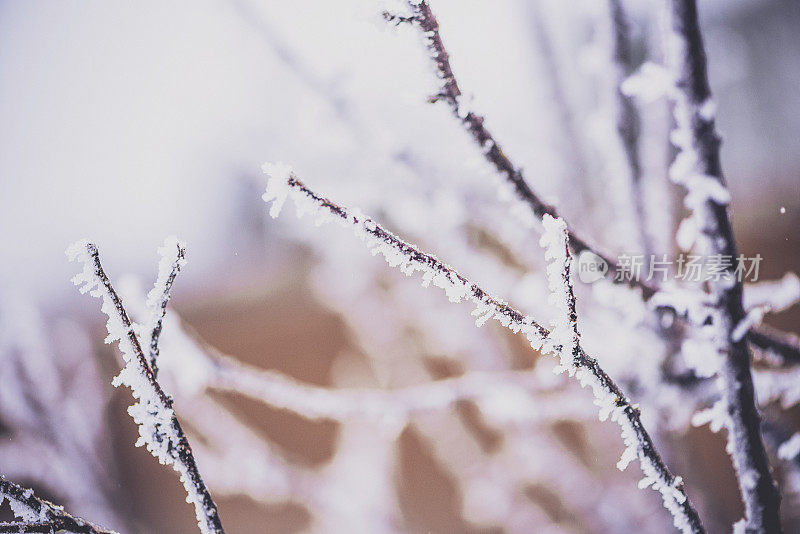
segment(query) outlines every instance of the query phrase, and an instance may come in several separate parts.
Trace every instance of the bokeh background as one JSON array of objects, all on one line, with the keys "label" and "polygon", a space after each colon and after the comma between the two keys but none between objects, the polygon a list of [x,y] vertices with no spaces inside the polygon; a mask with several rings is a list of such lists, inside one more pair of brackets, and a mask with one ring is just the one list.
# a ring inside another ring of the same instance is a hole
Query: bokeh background
[{"label": "bokeh background", "polygon": [[[59,461],[35,452],[15,457],[0,448],[0,472],[17,472],[24,482],[91,519],[117,521],[122,532],[192,532],[194,519],[174,474],[133,445],[138,431],[125,412],[131,395],[109,385],[120,364],[115,348],[106,347],[98,302],[77,294],[69,279],[77,270],[62,253],[68,244],[85,236],[97,243],[112,279],[131,273],[147,286],[156,275],[156,248],[171,233],[188,242],[188,264],[176,283],[172,309],[203,341],[256,367],[279,370],[301,381],[325,387],[397,387],[458,375],[473,368],[532,369],[538,360],[519,340],[490,327],[476,346],[466,310],[448,305],[365,253],[338,229],[319,229],[290,215],[271,220],[260,197],[266,182],[259,168],[264,161],[289,161],[305,181],[345,204],[356,205],[490,287],[508,287],[478,275],[494,272],[467,256],[470,246],[494,257],[517,278],[509,286],[524,291],[529,268],[505,250],[526,240],[491,223],[504,212],[475,148],[445,107],[426,103],[436,84],[416,32],[384,23],[381,3],[310,1],[1,1],[0,6],[0,318],[4,323],[4,359],[25,325],[37,324],[41,356],[71,362],[40,385],[67,398],[101,401],[94,409],[103,452],[90,470],[106,473],[105,504],[96,506],[46,482]],[[375,423],[313,421],[227,393],[208,396],[246,423],[256,437],[304,472],[317,473],[327,492],[323,508],[300,497],[269,499],[243,490],[215,492],[228,532],[378,531],[441,532],[540,531],[613,532],[613,517],[632,489],[638,510],[629,520],[641,532],[669,532],[670,522],[655,493],[635,492],[638,468],[620,474],[613,468],[621,448],[615,429],[596,422],[551,421],[546,428],[487,418],[487,409],[465,401],[440,414],[426,414],[391,432]],[[435,0],[434,7],[459,80],[511,157],[582,232],[619,253],[626,245],[609,234],[615,220],[613,199],[604,194],[603,95],[608,67],[603,58],[603,8],[588,2]],[[763,255],[762,276],[775,279],[800,266],[800,4],[791,0],[707,0],[700,2],[726,173],[733,199],[733,223],[743,253]],[[738,493],[721,437],[704,428],[660,436],[668,463],[684,476],[711,532],[723,532],[741,515]],[[678,211],[677,192],[666,185],[668,108],[663,100],[641,103],[648,142],[645,157],[653,210],[675,206],[666,216],[653,217],[651,229],[668,248]],[[638,60],[660,61],[660,2],[629,2]],[[491,462],[512,447],[528,451],[527,480],[498,496],[494,481],[526,456],[522,453]],[[582,476],[563,484],[555,466],[572,462],[583,466]],[[797,309],[768,319],[773,325],[797,332]],[[419,333],[414,324],[434,325],[439,314],[452,314],[449,330],[436,325],[437,336]],[[783,509],[789,525],[800,525],[800,507],[788,498]],[[65,416],[52,424],[66,434],[82,431]],[[7,420],[0,427],[12,446],[19,437]],[[6,365],[0,386],[10,392],[14,375]],[[368,298],[381,281],[391,285],[384,296]],[[574,403],[589,403],[588,395],[573,387]],[[527,240],[530,255],[537,255],[535,234]]]}]

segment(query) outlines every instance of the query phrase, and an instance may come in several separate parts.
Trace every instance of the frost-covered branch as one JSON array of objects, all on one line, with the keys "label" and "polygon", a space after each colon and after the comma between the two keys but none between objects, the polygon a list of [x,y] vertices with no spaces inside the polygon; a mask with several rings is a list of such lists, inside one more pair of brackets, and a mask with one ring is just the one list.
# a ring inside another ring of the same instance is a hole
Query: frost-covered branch
[{"label": "frost-covered branch", "polygon": [[390,266],[397,267],[408,277],[420,270],[423,286],[433,285],[442,289],[452,302],[469,301],[476,307],[473,311],[478,327],[493,318],[515,333],[524,333],[533,349],[560,356],[562,365],[567,367],[583,386],[591,386],[602,419],[610,418],[621,426],[626,449],[618,465],[622,470],[637,457],[645,477],[641,487],[651,486],[661,493],[665,505],[673,515],[675,524],[684,532],[704,532],[699,519],[684,490],[682,479],[671,474],[656,450],[649,435],[642,424],[638,407],[634,406],[602,368],[576,344],[574,357],[566,355],[560,339],[555,339],[550,332],[533,319],[516,310],[503,301],[494,298],[434,256],[423,252],[387,231],[358,210],[344,208],[313,192],[295,177],[288,165],[267,165],[263,168],[270,178],[263,200],[271,203],[270,216],[277,217],[287,198],[291,197],[296,205],[298,216],[308,213],[315,215],[317,224],[332,222],[351,228],[375,255],[380,253]]},{"label": "frost-covered branch", "polygon": [[755,347],[769,355],[779,360],[782,364],[795,365],[800,364],[800,337],[794,334],[781,331],[767,325],[760,325],[759,327],[751,330],[748,335],[748,341]]},{"label": "frost-covered branch", "polygon": [[108,426],[103,416],[106,412],[108,395],[103,389],[95,359],[91,355],[90,337],[84,328],[70,319],[58,317],[49,322],[27,295],[10,295],[5,293],[0,304],[0,376],[4,379],[0,391],[0,426],[10,435],[10,439],[0,439],[0,471],[11,480],[23,480],[45,488],[68,507],[80,507],[80,512],[101,524],[112,525],[121,530],[131,530],[133,521],[130,515],[116,509],[116,504],[121,497],[114,466],[110,465],[111,453]]},{"label": "frost-covered branch", "polygon": [[185,255],[186,251],[184,242],[179,241],[175,236],[171,236],[166,239],[164,245],[157,250],[161,256],[156,283],[147,295],[147,306],[151,312],[151,322],[149,350],[149,358],[148,362],[155,378],[158,376],[158,369],[157,360],[159,352],[159,339],[162,329],[163,319],[166,313],[166,308],[171,297],[171,290],[175,279],[180,270],[186,264]]},{"label": "frost-covered branch", "polygon": [[[437,74],[442,82],[439,92],[431,100],[435,102],[442,101],[448,104],[455,117],[459,119],[481,149],[484,156],[512,186],[519,199],[529,206],[536,218],[541,219],[545,214],[555,217],[559,217],[555,207],[546,203],[530,186],[521,169],[514,164],[484,124],[485,118],[470,108],[462,93],[450,64],[450,56],[442,41],[437,20],[430,7],[426,1],[409,0],[412,16],[408,17],[385,13],[387,20],[399,23],[409,22],[417,25],[423,34],[429,54],[435,65]],[[598,255],[611,266],[616,264],[610,257],[599,253],[584,240],[570,231],[570,246],[575,254],[588,250]],[[635,286],[638,282],[631,280],[626,281]],[[648,291],[647,296],[653,293]]]},{"label": "frost-covered branch", "polygon": [[[328,388],[301,382],[281,372],[251,366],[233,357],[221,353],[178,324],[170,325],[169,358],[164,359],[164,370],[174,376],[180,389],[188,395],[210,390],[224,391],[245,396],[275,408],[284,409],[311,420],[326,419],[343,421],[356,418],[405,420],[417,414],[443,410],[461,401],[490,399],[495,395],[511,391],[528,392],[542,392],[549,388],[540,385],[537,376],[527,371],[472,371],[460,376],[392,389],[364,388]],[[566,418],[573,419],[587,417],[587,411],[563,402],[557,394],[540,399],[538,406],[542,418],[553,419]],[[173,313],[172,321],[177,322]]]},{"label": "frost-covered branch", "polygon": [[0,477],[0,505],[4,500],[8,500],[14,515],[22,521],[0,522],[0,533],[46,533],[51,534],[58,531],[65,531],[77,534],[113,534],[114,531],[104,529],[85,520],[71,515],[64,511],[63,507],[59,506],[35,496],[33,491],[20,486]]},{"label": "frost-covered branch", "polygon": [[755,326],[760,325],[764,316],[769,313],[778,313],[791,307],[800,300],[800,279],[794,272],[788,272],[780,281],[768,281],[745,286],[743,296],[743,305],[746,312],[745,318],[739,322],[732,336],[737,341],[753,330]]},{"label": "frost-covered branch", "polygon": [[[398,24],[407,23],[416,24],[423,34],[428,51],[442,84],[438,93],[431,100],[435,102],[440,101],[447,103],[456,118],[462,123],[481,150],[484,156],[512,186],[518,198],[528,206],[537,218],[541,219],[546,214],[555,217],[560,217],[555,207],[546,203],[530,186],[521,169],[516,166],[484,124],[485,118],[469,107],[467,99],[462,98],[462,93],[450,63],[450,57],[441,37],[437,20],[430,7],[426,1],[410,0],[409,4],[411,11],[410,16],[385,12],[385,19]],[[606,278],[615,283],[623,283],[640,291],[643,300],[648,300],[660,289],[638,277],[616,277],[615,273],[622,269],[618,262],[583,239],[568,225],[570,247],[575,255],[587,250],[602,259],[610,267],[605,273]],[[787,345],[760,326],[753,326],[748,335],[749,341],[769,347],[786,354],[791,360],[800,362],[800,345]]]},{"label": "frost-covered branch", "polygon": [[106,343],[118,341],[125,365],[113,382],[116,387],[122,384],[128,386],[137,402],[127,410],[139,427],[140,436],[136,446],[144,445],[162,464],[170,465],[178,472],[187,494],[187,501],[194,505],[199,527],[204,534],[224,532],[215,504],[199,473],[191,447],[174,412],[172,398],[165,393],[156,379],[144,353],[135,328],[121,300],[103,269],[96,246],[85,240],[75,243],[66,250],[71,261],[81,261],[84,270],[72,279],[80,291],[102,299],[102,311],[108,316],[107,327],[109,333]]},{"label": "frost-covered branch", "polygon": [[[328,419],[343,420],[360,417],[405,419],[419,413],[442,410],[460,401],[482,399],[504,389],[538,390],[536,377],[530,373],[517,371],[499,372],[471,372],[459,377],[445,379],[391,390],[363,388],[357,389],[331,389],[301,383],[282,373],[254,368],[228,357],[215,357],[213,364],[214,370],[208,375],[207,388],[240,394],[262,402],[273,407],[287,410],[310,419]],[[579,410],[572,406],[560,406],[556,403],[551,403],[542,409],[542,414],[551,417],[577,417]]]},{"label": "frost-covered branch", "polygon": [[787,272],[780,280],[772,281],[766,281],[750,284],[744,287],[743,303],[746,310],[756,307],[761,307],[770,312],[778,313],[786,310],[800,302],[800,278],[794,272]]},{"label": "frost-covered branch", "polygon": [[[694,231],[694,246],[703,254],[737,257],[737,250],[727,210],[730,196],[724,182],[719,153],[720,140],[715,127],[715,110],[707,75],[706,57],[694,0],[670,0],[670,29],[668,50],[676,86],[672,93],[676,126],[671,139],[679,151],[670,170],[671,179],[687,188],[685,204],[692,214],[682,225]],[[734,336],[737,326],[746,318],[742,303],[742,283],[735,280],[732,265],[725,278],[708,281],[709,293],[712,300],[706,325],[702,327],[713,339],[714,350],[722,357],[719,372],[729,445],[745,506],[746,530],[754,532],[777,532],[781,530],[779,512],[780,496],[772,476],[760,431],[760,418],[755,401],[748,346],[743,338]]]}]

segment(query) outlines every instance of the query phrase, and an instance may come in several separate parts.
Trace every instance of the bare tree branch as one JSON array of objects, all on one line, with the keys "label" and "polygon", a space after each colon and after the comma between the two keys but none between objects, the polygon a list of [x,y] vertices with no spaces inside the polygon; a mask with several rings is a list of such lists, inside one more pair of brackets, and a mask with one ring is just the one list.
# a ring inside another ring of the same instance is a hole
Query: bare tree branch
[{"label": "bare tree branch", "polygon": [[77,285],[84,284],[80,289],[83,293],[90,291],[92,295],[103,299],[103,310],[108,316],[109,341],[118,340],[126,365],[115,380],[115,385],[122,383],[128,385],[139,402],[130,408],[129,412],[140,427],[140,444],[146,444],[149,451],[163,463],[172,464],[173,468],[181,474],[181,479],[188,495],[188,501],[194,504],[199,527],[203,533],[224,533],[216,506],[200,475],[191,447],[174,411],[172,398],[165,393],[153,374],[128,314],[105,272],[101,264],[97,247],[91,243],[82,240],[66,251],[72,260],[81,260],[84,264],[84,270],[72,280]]},{"label": "bare tree branch", "polygon": [[147,304],[151,309],[153,317],[149,348],[149,364],[155,379],[158,375],[157,359],[159,354],[159,347],[158,343],[167,306],[171,297],[171,291],[173,283],[181,268],[185,263],[186,245],[179,241],[174,236],[166,239],[164,246],[158,249],[163,258],[159,263],[159,271],[154,287],[148,295]]},{"label": "bare tree branch", "polygon": [[[438,23],[428,3],[424,0],[420,2],[409,2],[412,12],[411,17],[385,13],[385,18],[391,22],[416,24],[423,34],[430,55],[442,84],[439,93],[431,98],[433,102],[442,101],[448,104],[453,114],[465,127],[481,150],[484,156],[513,187],[519,199],[526,203],[534,214],[539,218],[546,214],[559,218],[555,207],[544,202],[529,185],[521,169],[516,167],[493,136],[484,125],[484,117],[472,110],[461,100],[462,93],[449,61],[450,56],[440,36]],[[637,277],[615,277],[615,273],[621,270],[621,266],[611,256],[600,251],[576,234],[568,224],[570,249],[576,254],[586,251],[592,252],[608,264],[609,268],[605,274],[606,278],[615,283],[624,283],[632,288],[640,290],[642,298],[647,302],[659,289]],[[756,333],[757,340],[763,345],[780,347],[779,353],[787,355],[793,361],[800,362],[800,344],[787,345],[776,339],[761,327],[755,327],[749,331]]]},{"label": "bare tree branch", "polygon": [[55,531],[63,530],[79,534],[114,534],[114,531],[108,530],[71,515],[64,511],[63,507],[59,506],[35,496],[32,490],[24,488],[7,480],[0,476],[0,503],[5,499],[9,499],[13,511],[23,521],[0,522],[0,533],[51,533]]},{"label": "bare tree branch", "polygon": [[[675,102],[674,110],[677,127],[672,139],[680,150],[671,170],[672,179],[684,185],[690,193],[686,201],[698,228],[696,244],[704,254],[737,257],[737,250],[727,209],[729,197],[725,188],[719,153],[720,140],[715,128],[713,105],[707,74],[706,57],[694,0],[670,0],[671,30],[668,43],[677,89],[672,96]],[[723,357],[719,373],[722,383],[722,397],[727,411],[729,446],[745,507],[747,532],[781,532],[779,512],[780,496],[772,476],[760,431],[761,420],[756,405],[750,365],[750,354],[745,340],[733,335],[737,327],[745,318],[742,302],[742,282],[735,277],[731,266],[728,278],[708,281],[715,323],[706,327],[715,330],[716,349]]]},{"label": "bare tree branch", "polygon": [[[317,215],[317,223],[336,222],[353,230],[372,250],[373,254],[382,254],[388,263],[410,276],[417,270],[423,273],[423,285],[433,284],[443,289],[452,302],[467,300],[477,306],[472,315],[477,316],[476,324],[481,325],[492,318],[516,333],[524,333],[534,349],[547,351],[559,355],[564,350],[551,336],[551,332],[529,317],[490,295],[434,256],[423,252],[389,232],[357,210],[350,210],[314,193],[295,177],[289,167],[284,165],[265,165],[265,173],[272,175],[263,200],[273,202],[269,213],[275,218],[290,195],[297,206],[298,214],[311,213]],[[639,408],[633,405],[614,382],[602,369],[596,360],[589,356],[576,343],[574,357],[571,364],[572,372],[583,386],[590,385],[601,411],[601,419],[609,417],[620,425],[626,447],[619,465],[621,469],[637,457],[645,477],[641,487],[651,486],[661,493],[664,504],[674,516],[675,524],[685,532],[704,532],[699,516],[686,495],[682,479],[673,475],[664,463],[641,421]]]},{"label": "bare tree branch", "polygon": [[[517,388],[527,391],[536,391],[542,389],[537,383],[537,377],[528,372],[515,371],[497,372],[471,372],[463,376],[439,380],[390,390],[362,388],[331,389],[301,383],[279,372],[254,368],[227,356],[211,356],[213,369],[208,379],[207,388],[240,394],[274,407],[288,410],[310,419],[332,419],[343,420],[354,417],[375,418],[395,417],[404,419],[417,414],[444,409],[460,401],[475,400],[489,396],[496,391]],[[543,398],[542,415],[549,418],[578,417],[585,412],[573,406],[565,406],[561,401],[549,402]]]},{"label": "bare tree branch", "polygon": [[795,365],[800,363],[800,337],[794,334],[781,331],[768,325],[763,324],[749,331],[747,339],[753,346],[757,348],[781,359],[784,364]]}]

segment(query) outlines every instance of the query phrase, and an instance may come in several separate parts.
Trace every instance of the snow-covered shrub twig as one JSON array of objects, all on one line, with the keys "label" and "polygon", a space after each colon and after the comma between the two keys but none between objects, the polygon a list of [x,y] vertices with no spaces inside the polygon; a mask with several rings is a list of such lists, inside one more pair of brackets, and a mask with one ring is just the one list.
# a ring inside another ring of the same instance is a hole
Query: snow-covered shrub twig
[{"label": "snow-covered shrub twig", "polygon": [[149,352],[149,364],[155,378],[158,376],[158,369],[157,360],[159,352],[159,340],[167,305],[171,297],[172,286],[177,275],[186,262],[185,257],[185,244],[173,236],[166,238],[164,245],[157,250],[161,256],[157,278],[153,288],[147,295],[147,306],[151,312],[151,322]]},{"label": "snow-covered shrub twig", "polygon": [[[679,151],[670,170],[671,179],[687,188],[685,203],[691,214],[688,223],[694,230],[694,246],[703,254],[737,258],[737,249],[727,209],[730,197],[725,185],[719,154],[720,139],[715,128],[714,106],[707,75],[706,57],[694,0],[670,0],[670,30],[667,47],[676,87],[670,93],[674,103],[675,128],[671,139]],[[722,356],[719,372],[729,445],[745,507],[746,530],[754,532],[780,532],[779,513],[780,495],[773,479],[760,431],[760,419],[755,400],[750,364],[750,353],[742,335],[737,335],[736,329],[745,318],[742,302],[742,282],[735,279],[732,265],[725,276],[708,282],[710,296],[709,319],[700,327],[711,332],[715,352]]]},{"label": "snow-covered shrub twig", "polygon": [[[633,404],[593,358],[586,354],[578,343],[572,304],[567,304],[571,324],[551,332],[532,318],[511,307],[506,303],[493,297],[432,255],[421,251],[386,230],[356,209],[345,208],[315,193],[295,177],[290,167],[282,164],[264,164],[264,170],[270,177],[263,199],[271,204],[270,215],[277,218],[285,201],[291,196],[299,217],[308,212],[316,216],[316,225],[332,222],[351,228],[375,255],[381,254],[390,266],[397,267],[409,277],[419,270],[422,274],[422,283],[426,288],[431,284],[442,289],[452,302],[468,301],[476,306],[472,312],[479,327],[492,318],[515,333],[524,333],[532,348],[558,356],[561,360],[560,368],[566,369],[579,380],[582,386],[590,386],[600,409],[600,420],[610,418],[620,425],[626,448],[618,465],[623,470],[632,460],[638,459],[645,477],[639,485],[644,488],[650,486],[661,494],[665,506],[673,515],[675,525],[684,532],[704,532],[701,522],[684,489],[682,479],[671,474],[661,458],[641,421],[639,408]],[[566,234],[562,236],[563,252],[553,252],[557,248],[549,248],[551,256],[568,256]],[[560,277],[568,264],[566,260],[555,263]],[[563,288],[559,290],[560,297],[572,293]],[[565,345],[567,339],[573,339],[569,346]],[[545,225],[550,226],[550,219],[545,219]],[[552,232],[548,231],[549,240],[553,239]],[[563,221],[559,221],[560,228],[565,228]]]},{"label": "snow-covered shrub twig", "polygon": [[[462,93],[450,63],[450,56],[440,35],[438,22],[427,1],[421,0],[408,0],[410,15],[385,12],[384,17],[389,21],[398,24],[408,23],[416,25],[423,35],[429,55],[435,66],[436,74],[442,82],[439,92],[431,98],[432,102],[446,102],[453,114],[464,126],[482,152],[484,156],[511,185],[519,200],[528,205],[536,217],[540,219],[546,214],[556,217],[560,216],[555,207],[547,203],[531,187],[520,168],[516,166],[484,124],[484,117],[471,108]],[[660,289],[640,277],[615,277],[615,273],[621,271],[621,266],[609,255],[601,251],[576,234],[568,224],[570,249],[576,254],[586,251],[592,252],[608,264],[605,275],[610,282],[622,283],[639,290],[642,298],[647,301]],[[800,362],[800,343],[786,343],[778,331],[778,338],[762,326],[756,325],[748,332],[748,340],[757,345],[786,355],[786,361]],[[623,140],[628,146],[628,138]],[[633,153],[628,152],[629,160]]]},{"label": "snow-covered shrub twig", "polygon": [[115,386],[124,385],[128,386],[137,402],[128,408],[128,412],[139,427],[140,436],[136,446],[145,445],[150,453],[163,464],[172,466],[179,474],[187,494],[187,501],[193,504],[200,529],[204,534],[224,532],[215,504],[199,473],[191,447],[174,411],[172,398],[163,391],[155,376],[143,351],[136,329],[101,264],[97,247],[84,239],[71,245],[66,252],[71,261],[81,261],[84,270],[72,279],[80,291],[102,299],[102,311],[108,316],[107,327],[108,332],[107,343],[118,341],[125,365],[113,382]]},{"label": "snow-covered shrub twig", "polygon": [[51,534],[55,532],[64,531],[79,534],[113,534],[114,531],[104,529],[85,520],[71,515],[61,507],[50,502],[36,497],[31,489],[26,489],[0,476],[0,505],[4,500],[8,501],[14,514],[21,521],[0,522],[0,533],[42,533]]}]

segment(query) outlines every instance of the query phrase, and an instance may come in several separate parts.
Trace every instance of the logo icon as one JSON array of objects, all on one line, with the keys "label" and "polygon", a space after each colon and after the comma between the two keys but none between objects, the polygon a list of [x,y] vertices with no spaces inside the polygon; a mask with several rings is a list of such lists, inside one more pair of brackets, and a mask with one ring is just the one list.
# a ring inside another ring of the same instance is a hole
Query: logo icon
[{"label": "logo icon", "polygon": [[577,265],[578,276],[581,282],[588,284],[594,283],[604,277],[608,271],[609,267],[606,261],[591,251],[585,250],[580,253],[578,258]]}]

